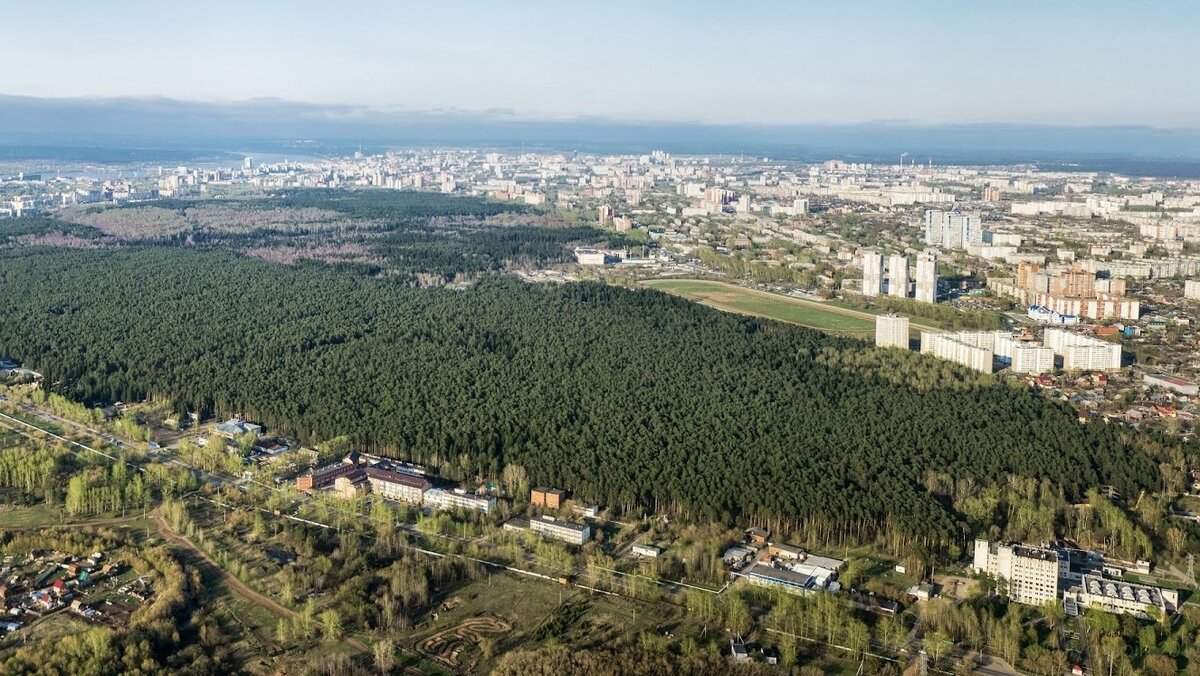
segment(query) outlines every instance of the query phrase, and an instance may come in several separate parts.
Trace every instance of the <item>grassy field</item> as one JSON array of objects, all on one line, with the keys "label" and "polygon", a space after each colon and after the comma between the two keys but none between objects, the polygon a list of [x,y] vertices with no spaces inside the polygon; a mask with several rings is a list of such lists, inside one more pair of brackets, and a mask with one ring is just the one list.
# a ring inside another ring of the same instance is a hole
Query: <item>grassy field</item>
[{"label": "grassy field", "polygon": [[664,279],[643,282],[644,286],[688,298],[720,310],[762,317],[795,324],[835,334],[865,338],[873,336],[875,316],[866,312],[838,307],[818,302],[763,292],[721,282],[701,280]]}]

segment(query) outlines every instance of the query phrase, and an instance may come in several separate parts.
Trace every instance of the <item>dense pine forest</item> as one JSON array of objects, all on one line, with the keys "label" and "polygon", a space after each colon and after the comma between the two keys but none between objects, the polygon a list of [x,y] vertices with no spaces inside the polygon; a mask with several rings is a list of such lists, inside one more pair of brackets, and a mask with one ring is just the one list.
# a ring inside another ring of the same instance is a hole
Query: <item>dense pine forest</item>
[{"label": "dense pine forest", "polygon": [[506,277],[487,277],[469,290],[415,289],[401,280],[346,273],[318,264],[283,266],[213,250],[128,247],[110,250],[30,248],[0,250],[0,351],[34,366],[67,395],[86,402],[166,398],[178,409],[223,416],[237,413],[309,444],[346,435],[362,448],[429,463],[450,477],[497,476],[509,462],[524,466],[533,482],[563,486],[582,498],[626,510],[654,509],[718,521],[746,520],[815,532],[826,542],[884,537],[943,544],[967,536],[964,518],[922,484],[930,472],[944,472],[988,487],[1026,476],[1071,500],[1097,485],[1112,484],[1128,496],[1159,482],[1157,466],[1114,426],[1078,424],[1071,409],[1022,390],[991,382],[936,385],[923,372],[947,367],[916,355],[898,355],[889,373],[854,366],[878,361],[878,352],[857,341],[719,312],[653,291],[635,291],[589,283],[534,287]]}]

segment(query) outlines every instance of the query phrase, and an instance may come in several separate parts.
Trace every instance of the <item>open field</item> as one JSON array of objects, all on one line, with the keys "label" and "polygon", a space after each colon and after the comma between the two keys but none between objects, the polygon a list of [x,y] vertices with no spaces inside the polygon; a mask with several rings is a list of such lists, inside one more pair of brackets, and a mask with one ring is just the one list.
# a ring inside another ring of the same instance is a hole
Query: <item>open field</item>
[{"label": "open field", "polygon": [[866,312],[828,305],[823,303],[763,292],[721,282],[702,280],[670,279],[643,281],[644,286],[687,298],[720,310],[762,317],[795,324],[835,334],[866,338],[874,335],[874,315]]}]

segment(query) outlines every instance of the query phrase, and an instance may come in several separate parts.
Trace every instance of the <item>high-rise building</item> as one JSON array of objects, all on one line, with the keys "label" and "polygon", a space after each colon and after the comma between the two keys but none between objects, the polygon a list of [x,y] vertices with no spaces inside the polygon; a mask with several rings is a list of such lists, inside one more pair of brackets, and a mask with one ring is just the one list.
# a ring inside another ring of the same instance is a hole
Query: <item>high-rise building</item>
[{"label": "high-rise building", "polygon": [[980,245],[983,240],[983,233],[979,213],[948,212],[939,210],[926,210],[925,241],[928,246],[941,246],[952,249],[965,249],[973,245]]},{"label": "high-rise building", "polygon": [[922,354],[927,354],[958,363],[969,368],[986,373],[991,373],[993,369],[994,355],[989,338],[991,332],[962,332],[958,334],[932,331],[922,331],[920,350]]},{"label": "high-rise building", "polygon": [[879,252],[868,250],[863,253],[863,275],[862,292],[864,296],[873,297],[879,295],[882,291],[883,275],[883,257]]},{"label": "high-rise building", "polygon": [[997,202],[1001,200],[1001,190],[997,187],[986,187],[983,192],[983,200],[989,202]]},{"label": "high-rise building", "polygon": [[1016,373],[1041,374],[1053,371],[1054,367],[1054,354],[1053,349],[1034,344],[1017,344],[1012,348],[1011,361],[1011,370]]},{"label": "high-rise building", "polygon": [[916,282],[915,299],[922,302],[937,303],[937,254],[932,251],[925,251],[917,255],[916,270]]},{"label": "high-rise building", "polygon": [[1083,269],[1078,262],[1051,279],[1050,290],[1052,296],[1090,298],[1095,296],[1094,286],[1095,282],[1095,274]]},{"label": "high-rise building", "polygon": [[1068,370],[1117,370],[1121,368],[1122,349],[1120,343],[1112,343],[1088,336],[1057,328],[1046,328],[1043,338],[1044,345],[1063,357],[1063,369]]},{"label": "high-rise building", "polygon": [[1017,264],[1016,279],[1016,284],[1020,289],[1031,290],[1030,285],[1034,275],[1037,275],[1041,270],[1039,264],[1028,261],[1022,261]]},{"label": "high-rise building", "polygon": [[925,241],[927,246],[933,246],[942,244],[943,224],[943,217],[945,212],[938,210],[927,210],[925,213]]},{"label": "high-rise building", "polygon": [[908,260],[906,256],[902,254],[892,254],[888,260],[888,294],[891,296],[902,297],[906,297],[908,293],[909,280],[908,269]]},{"label": "high-rise building", "polygon": [[1059,552],[1052,549],[1020,545],[1002,545],[990,543],[985,540],[975,540],[973,566],[977,573],[985,573],[1003,581],[1010,599],[1021,604],[1038,605],[1059,600],[1059,582],[1061,569]]},{"label": "high-rise building", "polygon": [[797,198],[793,200],[793,215],[807,215],[809,207],[809,203],[808,199],[802,198]]},{"label": "high-rise building", "polygon": [[603,226],[607,224],[612,220],[614,212],[612,207],[608,205],[601,205],[598,210],[598,221],[599,225]]},{"label": "high-rise building", "polygon": [[891,314],[886,315],[876,316],[875,347],[897,347],[905,350],[909,350],[909,317]]}]

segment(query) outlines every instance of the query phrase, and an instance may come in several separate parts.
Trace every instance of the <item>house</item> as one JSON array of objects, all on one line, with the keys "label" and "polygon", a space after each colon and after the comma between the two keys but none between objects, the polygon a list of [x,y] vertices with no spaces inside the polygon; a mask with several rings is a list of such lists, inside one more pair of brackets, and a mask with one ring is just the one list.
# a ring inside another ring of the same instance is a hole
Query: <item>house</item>
[{"label": "house", "polygon": [[541,507],[547,509],[556,510],[561,508],[566,494],[564,490],[541,486],[532,488],[530,502],[533,507]]},{"label": "house", "polygon": [[745,534],[749,541],[756,544],[766,544],[770,536],[770,532],[762,528],[754,527],[746,530]]}]

